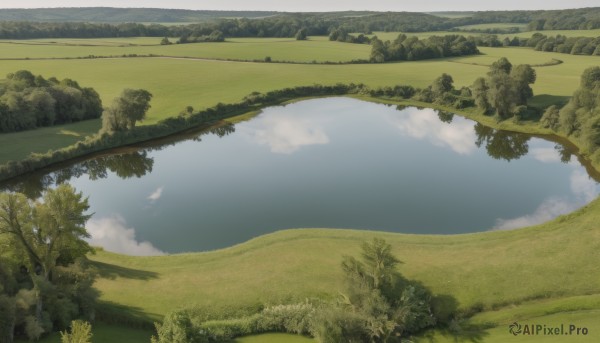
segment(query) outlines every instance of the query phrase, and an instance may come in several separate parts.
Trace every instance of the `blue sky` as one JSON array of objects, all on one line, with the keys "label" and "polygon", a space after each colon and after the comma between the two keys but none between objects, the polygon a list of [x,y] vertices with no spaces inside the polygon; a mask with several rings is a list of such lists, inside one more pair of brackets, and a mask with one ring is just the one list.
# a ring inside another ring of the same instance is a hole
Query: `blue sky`
[{"label": "blue sky", "polygon": [[401,0],[342,0],[237,0],[168,0],[64,0],[60,1],[50,0],[1,0],[0,8],[70,7],[137,7],[230,10],[266,10],[289,11],[319,11],[352,10],[401,11],[466,11],[521,9],[550,9],[592,7],[600,6],[600,0],[505,0],[499,1],[465,0],[446,1],[440,0],[413,0],[409,1]]}]

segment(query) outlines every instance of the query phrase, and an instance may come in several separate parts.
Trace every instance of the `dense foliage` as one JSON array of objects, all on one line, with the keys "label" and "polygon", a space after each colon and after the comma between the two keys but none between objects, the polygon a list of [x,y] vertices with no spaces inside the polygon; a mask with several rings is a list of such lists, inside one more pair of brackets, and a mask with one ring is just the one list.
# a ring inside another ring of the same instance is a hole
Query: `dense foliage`
[{"label": "dense foliage", "polygon": [[89,207],[87,201],[69,185],[62,185],[45,193],[40,201],[29,200],[25,195],[18,193],[0,193],[0,242],[3,246],[0,256],[0,336],[3,342],[12,343],[15,336],[36,340],[43,335],[54,330],[67,328],[72,319],[79,317],[90,319],[94,317],[94,306],[97,293],[91,288],[95,276],[86,266],[85,255],[92,250],[83,239],[89,236],[83,226],[90,216],[85,213]]},{"label": "dense foliage", "polygon": [[150,101],[153,95],[144,89],[124,89],[120,96],[114,99],[112,105],[104,110],[102,117],[102,131],[105,132],[124,131],[133,129],[138,121],[142,121],[145,117],[146,113],[150,107]]},{"label": "dense foliage", "polygon": [[89,119],[99,118],[102,112],[102,104],[98,94],[93,88],[81,88],[77,82],[70,79],[57,80],[56,78],[44,79],[41,75],[36,76],[25,70],[21,70],[7,76],[6,82],[0,85],[0,133],[26,130],[38,127],[49,126],[79,121]]},{"label": "dense foliage", "polygon": [[179,310],[169,313],[161,324],[156,324],[157,336],[152,339],[152,343],[191,343],[226,342],[236,337],[266,332],[281,332],[313,336],[321,343],[355,342],[400,342],[402,338],[436,324],[436,320],[431,307],[431,293],[420,284],[404,279],[395,268],[399,261],[391,252],[391,246],[381,239],[376,239],[371,242],[363,244],[361,260],[351,257],[345,257],[342,266],[347,282],[347,289],[337,301],[330,303],[315,301],[296,304],[269,306],[256,311],[243,311],[239,313],[211,313],[209,309],[191,308]]},{"label": "dense foliage", "polygon": [[595,161],[600,161],[600,67],[592,67],[585,70],[581,77],[580,86],[575,92],[567,104],[561,109],[555,106],[549,107],[545,112],[541,120],[542,125],[568,136],[578,142],[583,149],[592,156]]},{"label": "dense foliage", "polygon": [[571,54],[576,55],[593,55],[600,56],[600,37],[593,38],[589,37],[567,37],[563,35],[559,35],[551,37],[539,33],[535,33],[530,39],[522,41],[521,45],[532,47],[538,51],[554,52]]},{"label": "dense foliage", "polygon": [[[221,31],[225,37],[294,37],[301,29],[305,29],[307,35],[327,35],[336,29],[351,32],[369,34],[374,31],[407,32],[444,31],[466,25],[490,23],[528,23],[531,30],[570,29],[589,29],[600,28],[600,8],[576,9],[545,11],[517,11],[471,12],[468,16],[459,18],[448,18],[422,13],[396,12],[350,12],[304,13],[244,12],[226,12],[165,10],[149,9],[127,9],[93,8],[89,9],[58,9],[2,10],[0,14],[0,38],[18,39],[33,38],[79,38],[149,36],[162,37],[208,37],[213,31]],[[145,25],[125,22],[198,22],[191,25],[170,26],[157,24]],[[490,31],[490,33],[506,33],[503,31]],[[109,20],[116,24],[105,24]],[[59,22],[74,20],[80,22]]]},{"label": "dense foliage", "polygon": [[517,115],[517,119],[521,119],[527,113],[527,102],[533,95],[533,91],[529,85],[536,81],[536,71],[529,65],[519,65],[515,67],[504,57],[493,63],[486,77],[477,78],[471,88],[476,105],[486,113],[493,112],[500,119],[505,119]]},{"label": "dense foliage", "polygon": [[387,61],[397,61],[406,60],[411,61],[456,56],[478,54],[479,52],[474,41],[458,35],[432,36],[421,40],[415,36],[408,37],[404,34],[400,34],[393,42],[388,41],[384,42],[374,37],[371,41],[372,48],[370,58],[371,62],[381,63]]}]

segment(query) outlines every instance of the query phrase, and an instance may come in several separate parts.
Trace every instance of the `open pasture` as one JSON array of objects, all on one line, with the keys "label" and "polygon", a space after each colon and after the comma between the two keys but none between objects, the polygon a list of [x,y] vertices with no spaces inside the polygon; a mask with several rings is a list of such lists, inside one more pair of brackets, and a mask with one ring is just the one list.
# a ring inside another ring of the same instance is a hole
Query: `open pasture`
[{"label": "open pasture", "polygon": [[[152,55],[214,59],[251,60],[258,60],[263,61],[268,55],[274,61],[299,62],[304,63],[315,62],[347,62],[360,59],[369,59],[370,46],[366,45],[331,42],[325,37],[310,37],[305,41],[298,41],[292,38],[237,38],[227,39],[227,42],[159,45],[161,37],[143,37],[141,38],[113,39],[79,39],[25,40],[21,41],[5,40],[0,41],[0,59],[78,58],[93,56],[99,57],[133,55]],[[170,39],[175,42],[175,38]]]}]

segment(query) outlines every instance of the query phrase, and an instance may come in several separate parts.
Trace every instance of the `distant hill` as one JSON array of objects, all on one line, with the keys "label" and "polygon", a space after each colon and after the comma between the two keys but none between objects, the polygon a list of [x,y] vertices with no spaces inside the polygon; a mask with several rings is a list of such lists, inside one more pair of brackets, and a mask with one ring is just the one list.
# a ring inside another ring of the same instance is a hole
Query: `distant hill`
[{"label": "distant hill", "polygon": [[219,11],[197,10],[167,9],[145,8],[119,8],[97,7],[89,7],[87,8],[48,8],[26,9],[0,9],[0,21],[57,22],[87,22],[120,23],[130,22],[153,23],[174,23],[203,22],[215,19],[224,18],[259,18],[271,16],[278,14],[280,12],[266,11]]}]

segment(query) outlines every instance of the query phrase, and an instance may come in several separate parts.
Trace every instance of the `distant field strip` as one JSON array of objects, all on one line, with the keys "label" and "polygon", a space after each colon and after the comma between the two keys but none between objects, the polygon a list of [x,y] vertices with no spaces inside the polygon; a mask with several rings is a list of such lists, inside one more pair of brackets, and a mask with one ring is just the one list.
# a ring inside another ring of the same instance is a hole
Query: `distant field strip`
[{"label": "distant field strip", "polygon": [[0,41],[0,59],[72,58],[96,56],[151,55],[182,57],[192,57],[213,59],[254,60],[263,60],[268,56],[274,61],[305,62],[345,62],[362,59],[368,59],[370,51],[370,46],[365,44],[351,44],[329,41],[323,37],[311,37],[306,41],[297,41],[293,39],[271,38],[255,39],[251,38],[229,39],[225,42],[215,43],[205,43],[158,45],[161,38],[156,37],[152,42],[157,45],[146,45],[150,42],[149,38],[128,41],[100,40],[93,39],[87,40],[68,40]]}]

